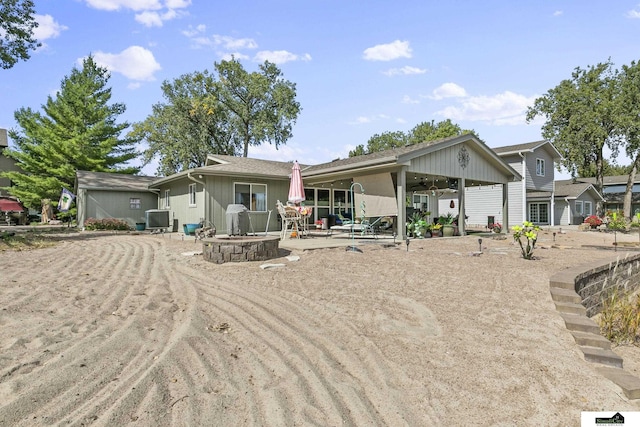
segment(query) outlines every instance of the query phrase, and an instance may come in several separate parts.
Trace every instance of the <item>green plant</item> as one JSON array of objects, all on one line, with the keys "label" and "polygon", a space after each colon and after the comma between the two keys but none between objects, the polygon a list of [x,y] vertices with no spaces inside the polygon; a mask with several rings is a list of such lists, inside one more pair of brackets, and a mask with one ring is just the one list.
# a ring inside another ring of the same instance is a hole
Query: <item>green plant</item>
[{"label": "green plant", "polygon": [[455,219],[451,213],[449,213],[445,216],[440,216],[438,219],[438,223],[442,225],[453,225]]},{"label": "green plant", "polygon": [[610,211],[607,216],[608,216],[607,228],[615,231],[618,230],[626,230],[627,226],[627,223],[623,215],[622,215],[617,211]]},{"label": "green plant", "polygon": [[540,227],[528,221],[524,221],[522,226],[513,226],[512,228],[514,240],[518,242],[520,246],[523,258],[529,260],[533,259],[533,253],[537,239],[537,237]]}]

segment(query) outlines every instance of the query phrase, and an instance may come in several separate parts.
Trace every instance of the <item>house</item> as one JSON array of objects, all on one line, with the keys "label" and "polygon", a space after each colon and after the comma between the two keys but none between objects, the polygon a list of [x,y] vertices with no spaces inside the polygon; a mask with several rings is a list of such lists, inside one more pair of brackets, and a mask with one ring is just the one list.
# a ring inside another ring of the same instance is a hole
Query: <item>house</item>
[{"label": "house", "polygon": [[99,172],[77,171],[76,176],[76,204],[78,213],[77,218],[78,226],[82,227],[88,218],[102,219],[107,218],[116,218],[125,220],[132,228],[136,223],[145,222],[145,210],[158,209],[158,192],[148,187],[157,177],[138,176],[123,174]]},{"label": "house", "polygon": [[[7,129],[0,129],[0,172],[13,171],[18,171],[20,170],[13,159],[7,157],[3,154],[3,150],[8,147]],[[7,191],[2,189],[2,187],[11,187],[11,181],[7,178],[0,177],[0,196],[7,196],[9,195]]]},{"label": "house", "polygon": [[[554,206],[554,219],[556,225],[573,225],[582,224],[585,218],[595,213],[595,208],[598,201],[604,201],[603,197],[595,188],[591,183],[572,180],[561,180],[555,181]],[[528,194],[531,201],[547,201],[551,195],[551,192],[533,192]]]},{"label": "house", "polygon": [[[628,178],[628,175],[619,175],[615,176],[603,176],[603,183],[602,196],[604,199],[604,210],[617,210],[622,211]],[[640,175],[636,175],[632,191],[632,201],[631,214],[634,215],[640,212]],[[575,178],[571,182],[580,183],[588,183],[595,186],[596,177],[588,177],[586,178]]]},{"label": "house", "polygon": [[516,225],[526,221],[541,225],[554,225],[558,222],[554,219],[555,205],[555,196],[554,179],[555,163],[561,159],[560,153],[547,141],[537,141],[526,143],[494,148],[493,151],[506,163],[518,173],[519,179],[508,183],[507,188],[509,203],[509,210],[507,215],[501,208],[501,187],[494,185],[480,185],[467,189],[468,202],[467,219],[468,224],[490,225],[492,221],[502,223],[504,228],[507,224]]},{"label": "house", "polygon": [[[485,144],[472,135],[463,135],[310,166],[301,164],[306,199],[304,205],[313,209],[312,222],[340,214],[360,216],[362,212],[368,217],[391,215],[396,217],[396,229],[400,237],[404,235],[407,210],[406,199],[421,200],[421,209],[430,210],[433,205],[432,216],[438,216],[436,198],[442,194],[455,191],[463,213],[465,189],[470,186],[487,185],[505,185],[514,179],[519,180],[521,176],[504,162]],[[223,233],[226,231],[226,208],[231,204],[243,204],[249,211],[250,224],[253,232],[280,230],[279,217],[274,211],[277,200],[287,201],[292,163],[219,155],[211,155],[203,167],[195,168],[155,180],[149,187],[160,196],[159,208],[171,210],[171,216],[182,224],[207,221]],[[507,210],[508,196],[505,191],[501,199],[503,208]]]}]

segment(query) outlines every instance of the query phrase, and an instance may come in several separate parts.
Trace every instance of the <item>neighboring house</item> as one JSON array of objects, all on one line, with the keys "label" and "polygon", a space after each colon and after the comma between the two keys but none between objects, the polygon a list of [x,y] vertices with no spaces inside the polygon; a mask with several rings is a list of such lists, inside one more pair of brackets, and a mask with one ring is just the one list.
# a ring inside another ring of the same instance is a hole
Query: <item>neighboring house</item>
[{"label": "neighboring house", "polygon": [[558,222],[554,219],[555,201],[554,178],[555,164],[562,157],[552,144],[547,141],[537,141],[528,143],[494,148],[493,151],[519,174],[519,179],[509,182],[507,186],[509,205],[508,217],[500,208],[499,202],[501,189],[496,186],[479,186],[468,190],[468,215],[467,223],[472,224],[486,224],[492,216],[498,223],[516,225],[526,221],[541,225],[554,225]]},{"label": "neighboring house", "polygon": [[[598,201],[604,201],[604,199],[596,190],[592,184],[585,182],[577,181],[571,180],[561,180],[555,181],[555,188],[554,213],[555,225],[575,225],[583,223],[585,218],[595,213],[596,209],[596,205]],[[530,201],[547,201],[551,195],[551,192],[533,192],[528,195]]]},{"label": "neighboring house", "polygon": [[[0,172],[11,171],[20,171],[14,160],[7,157],[3,154],[3,150],[8,147],[7,129],[0,129]],[[0,177],[0,196],[7,196],[8,192],[1,187],[11,187],[11,181],[7,178]]]},{"label": "neighboring house", "polygon": [[116,218],[125,220],[132,228],[137,223],[145,222],[145,210],[158,209],[158,196],[157,191],[151,190],[148,186],[158,177],[152,177],[100,172],[76,171],[76,204],[78,213],[77,218],[78,226],[82,227],[88,218],[102,219],[107,218]]},{"label": "neighboring house", "polygon": [[[628,176],[626,175],[619,175],[617,176],[607,176],[603,177],[603,183],[602,196],[605,202],[604,206],[604,210],[616,210],[623,211],[624,198]],[[634,215],[640,212],[640,174],[637,173],[632,190],[632,203],[631,214]],[[595,177],[587,178],[574,178],[576,182],[588,183],[595,186]]]},{"label": "neighboring house", "polygon": [[[397,235],[404,236],[407,211],[406,200],[416,196],[424,210],[432,210],[432,215],[437,216],[437,197],[455,187],[459,209],[464,212],[465,189],[473,186],[504,185],[513,180],[520,180],[520,175],[504,162],[485,144],[472,135],[463,135],[310,166],[301,165],[306,198],[304,205],[313,208],[313,222],[334,214],[353,214],[360,217],[363,206],[367,217],[395,214]],[[280,162],[222,155],[211,155],[204,166],[155,180],[149,187],[159,193],[159,208],[171,210],[171,216],[179,221],[179,227],[186,223],[209,222],[221,233],[227,233],[226,210],[229,204],[242,204],[247,207],[253,232],[275,231],[280,229],[279,218],[276,208],[277,200],[287,202],[292,162]],[[503,208],[508,210],[508,195],[504,191],[500,198]]]}]

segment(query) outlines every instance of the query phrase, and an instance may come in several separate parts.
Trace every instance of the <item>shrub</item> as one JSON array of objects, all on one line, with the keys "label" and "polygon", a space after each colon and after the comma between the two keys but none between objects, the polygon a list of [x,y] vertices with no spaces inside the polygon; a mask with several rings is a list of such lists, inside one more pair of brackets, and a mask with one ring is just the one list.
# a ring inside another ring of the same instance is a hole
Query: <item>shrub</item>
[{"label": "shrub", "polygon": [[636,295],[630,295],[620,290],[615,290],[604,300],[602,310],[599,316],[599,323],[602,335],[611,341],[617,344],[635,344],[638,342],[640,330],[640,298]]},{"label": "shrub", "polygon": [[128,224],[126,221],[114,218],[106,218],[102,219],[88,218],[84,223],[84,227],[88,230],[131,230]]},{"label": "shrub", "polygon": [[622,215],[617,211],[609,211],[607,214],[608,220],[607,224],[607,228],[613,230],[626,230],[627,226],[627,223],[623,215]]},{"label": "shrub", "polygon": [[584,223],[588,224],[593,227],[596,227],[602,225],[603,222],[602,221],[598,216],[594,215],[589,215],[584,221]]},{"label": "shrub", "polygon": [[[539,226],[535,225],[531,222],[525,221],[522,226],[513,226],[512,230],[514,234],[514,240],[518,242],[520,246],[523,258],[529,260],[533,259],[533,252],[537,239],[537,235],[540,229]],[[524,239],[526,242],[526,246],[523,242]]]}]

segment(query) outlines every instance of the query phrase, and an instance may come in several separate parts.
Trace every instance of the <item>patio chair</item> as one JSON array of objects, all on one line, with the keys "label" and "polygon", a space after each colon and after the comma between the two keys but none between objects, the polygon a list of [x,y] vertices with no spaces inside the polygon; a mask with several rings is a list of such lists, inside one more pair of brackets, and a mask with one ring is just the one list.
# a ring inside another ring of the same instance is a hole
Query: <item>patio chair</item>
[{"label": "patio chair", "polygon": [[301,217],[300,212],[293,207],[284,205],[278,200],[276,204],[282,223],[282,228],[280,236],[282,240],[286,239],[287,235],[291,236],[294,231],[296,233],[296,237],[300,238],[300,225]]}]

